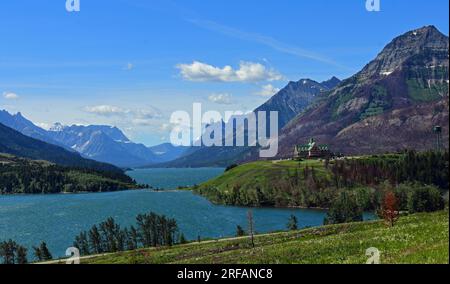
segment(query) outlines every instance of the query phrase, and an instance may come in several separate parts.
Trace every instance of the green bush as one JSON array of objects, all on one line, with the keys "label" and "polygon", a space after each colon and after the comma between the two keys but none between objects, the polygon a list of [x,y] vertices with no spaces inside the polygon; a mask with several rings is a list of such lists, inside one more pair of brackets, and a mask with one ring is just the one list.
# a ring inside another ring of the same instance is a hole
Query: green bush
[{"label": "green bush", "polygon": [[412,185],[411,189],[408,195],[408,210],[410,213],[427,212],[433,212],[445,209],[445,203],[443,198],[439,189],[434,186],[429,186],[427,185],[423,186],[416,184]]},{"label": "green bush", "polygon": [[324,222],[325,225],[331,224],[335,224],[355,222],[359,222],[363,221],[363,212],[362,208],[358,204],[358,202],[355,197],[344,191],[341,193],[328,212]]}]

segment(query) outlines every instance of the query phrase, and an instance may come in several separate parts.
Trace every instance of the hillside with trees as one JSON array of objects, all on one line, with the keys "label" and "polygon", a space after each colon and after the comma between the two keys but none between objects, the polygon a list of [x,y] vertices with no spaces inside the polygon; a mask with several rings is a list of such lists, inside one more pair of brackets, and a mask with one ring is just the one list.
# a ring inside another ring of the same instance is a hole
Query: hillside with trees
[{"label": "hillside with trees", "polygon": [[440,201],[449,187],[448,175],[449,169],[448,152],[420,152],[408,151],[397,154],[392,154],[354,157],[332,160],[280,161],[262,161],[245,164],[232,168],[219,177],[193,188],[194,192],[199,194],[218,204],[248,206],[302,207],[307,208],[329,208],[344,191],[357,201],[357,206],[364,210],[374,210],[380,207],[386,191],[394,191],[398,197],[401,209],[408,209],[408,202],[413,203],[412,198],[421,192],[428,192],[430,196],[437,192]]},{"label": "hillside with trees", "polygon": [[42,194],[65,193],[90,192],[105,192],[140,188],[136,182],[122,172],[108,172],[91,169],[66,167],[57,165],[46,161],[35,161],[0,153],[0,194]]}]

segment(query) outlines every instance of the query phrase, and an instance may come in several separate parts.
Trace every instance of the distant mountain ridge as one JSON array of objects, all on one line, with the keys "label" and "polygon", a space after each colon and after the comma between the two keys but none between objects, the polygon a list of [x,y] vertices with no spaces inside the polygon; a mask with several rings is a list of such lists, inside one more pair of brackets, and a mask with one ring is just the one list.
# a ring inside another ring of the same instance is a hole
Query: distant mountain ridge
[{"label": "distant mountain ridge", "polygon": [[155,153],[152,149],[142,144],[132,143],[121,130],[116,127],[100,125],[80,126],[81,125],[65,126],[59,123],[55,123],[49,130],[45,130],[37,126],[27,119],[20,113],[12,115],[5,111],[0,111],[0,122],[30,137],[52,144],[64,147],[67,150],[80,153],[84,157],[97,161],[112,164],[122,168],[131,167],[138,167],[151,164],[165,162],[177,158],[182,155],[184,148],[175,149],[175,147],[171,148],[172,152],[168,152],[169,147],[166,147],[166,152]]},{"label": "distant mountain ridge", "polygon": [[80,154],[68,151],[63,148],[25,135],[15,130],[0,123],[0,152],[34,160],[45,160],[59,165],[78,168],[85,168],[103,171],[122,173],[122,170],[112,165],[83,158]]},{"label": "distant mountain ridge", "polygon": [[49,137],[47,131],[37,126],[23,116],[21,112],[19,112],[16,114],[12,115],[5,110],[0,110],[0,123],[11,128],[16,130],[27,136],[46,142],[52,144],[65,147],[56,141]]}]

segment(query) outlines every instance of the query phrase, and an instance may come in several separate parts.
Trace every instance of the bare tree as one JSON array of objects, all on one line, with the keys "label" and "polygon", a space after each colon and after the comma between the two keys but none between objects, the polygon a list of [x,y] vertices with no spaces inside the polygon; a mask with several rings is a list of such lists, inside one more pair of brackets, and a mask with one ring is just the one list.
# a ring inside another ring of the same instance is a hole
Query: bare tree
[{"label": "bare tree", "polygon": [[254,222],[253,213],[250,209],[247,214],[248,224],[248,233],[250,237],[252,246],[253,248],[255,247],[254,238]]}]

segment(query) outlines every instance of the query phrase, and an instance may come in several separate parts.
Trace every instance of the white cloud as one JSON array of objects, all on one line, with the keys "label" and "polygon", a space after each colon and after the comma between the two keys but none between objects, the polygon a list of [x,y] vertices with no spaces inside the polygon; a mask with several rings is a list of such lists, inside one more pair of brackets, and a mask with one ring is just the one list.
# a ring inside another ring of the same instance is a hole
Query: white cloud
[{"label": "white cloud", "polygon": [[251,82],[274,81],[282,80],[284,76],[272,69],[270,69],[260,63],[246,62],[241,62],[238,70],[228,65],[222,68],[203,63],[195,60],[192,64],[181,64],[177,65],[183,78],[188,81],[207,82]]},{"label": "white cloud", "polygon": [[159,119],[163,117],[162,112],[159,110],[151,106],[147,106],[146,108],[132,109],[128,109],[120,107],[109,105],[100,105],[96,106],[92,106],[83,108],[86,112],[100,116],[109,117],[119,117],[122,122],[130,124],[137,126],[155,126],[159,124],[154,119]]},{"label": "white cloud", "polygon": [[106,116],[123,115],[129,113],[129,111],[125,109],[119,107],[108,105],[98,105],[100,106],[85,107],[86,112],[102,116]]},{"label": "white cloud", "polygon": [[232,104],[232,95],[224,93],[222,94],[211,94],[208,98],[209,101],[214,103],[228,105]]},{"label": "white cloud", "polygon": [[3,95],[4,98],[10,100],[14,100],[19,99],[19,96],[17,94],[10,92],[4,92]]},{"label": "white cloud", "polygon": [[257,95],[265,97],[270,97],[274,95],[280,91],[280,89],[273,86],[274,85],[269,84],[268,85],[264,85],[260,91],[256,93]]},{"label": "white cloud", "polygon": [[136,119],[132,119],[132,123],[137,126],[155,126],[155,122],[154,121],[150,119],[140,118],[134,118]]},{"label": "white cloud", "polygon": [[128,62],[124,68],[124,70],[130,71],[130,70],[134,69],[134,64],[129,62],[129,64]]},{"label": "white cloud", "polygon": [[142,109],[130,110],[129,112],[134,116],[141,119],[148,119],[161,118],[162,116],[162,115],[161,111],[154,107],[149,106],[148,108]]},{"label": "white cloud", "polygon": [[171,128],[171,124],[166,123],[162,123],[164,124],[161,124],[160,129],[162,131],[166,131],[170,129]]}]

